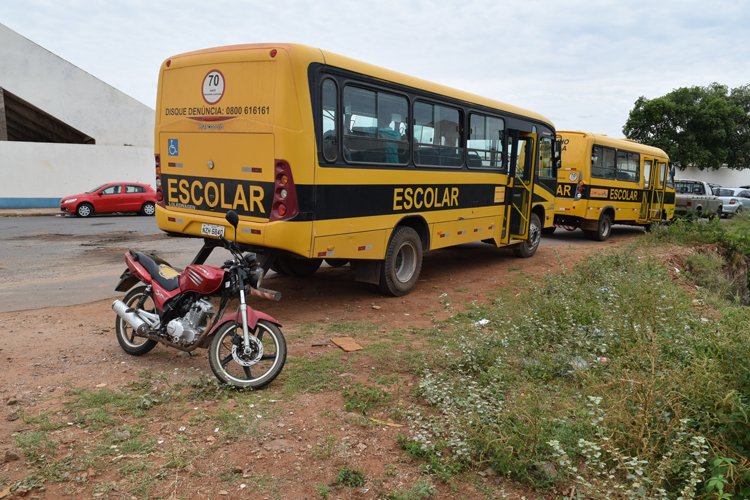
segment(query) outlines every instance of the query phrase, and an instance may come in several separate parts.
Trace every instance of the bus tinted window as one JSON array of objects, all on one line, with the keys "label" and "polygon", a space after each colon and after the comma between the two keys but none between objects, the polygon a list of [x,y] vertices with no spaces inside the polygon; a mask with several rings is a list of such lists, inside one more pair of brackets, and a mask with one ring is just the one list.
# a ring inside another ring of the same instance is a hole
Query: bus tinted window
[{"label": "bus tinted window", "polygon": [[617,179],[620,180],[632,182],[639,182],[639,166],[640,158],[638,154],[620,150],[617,150]]},{"label": "bus tinted window", "polygon": [[459,111],[453,108],[421,102],[415,102],[414,107],[415,124],[414,129],[414,158],[415,164],[425,166],[463,166],[462,150],[460,143]]},{"label": "bus tinted window", "polygon": [[346,85],[343,92],[343,102],[345,117],[344,137],[343,142],[345,159],[350,162],[369,163],[405,164],[408,160],[408,142],[406,133],[408,126],[408,103],[404,97],[380,91],[374,91]]},{"label": "bus tinted window", "polygon": [[615,149],[601,146],[593,146],[591,164],[592,164],[591,173],[592,177],[607,179],[615,179],[616,168],[615,167]]},{"label": "bus tinted window", "polygon": [[504,127],[504,123],[502,119],[473,113],[470,116],[470,129],[467,144],[467,163],[470,168],[476,168],[480,167],[500,169],[503,165],[502,160],[502,150]]},{"label": "bus tinted window", "polygon": [[337,133],[336,129],[337,119],[337,98],[336,85],[333,80],[328,79],[323,82],[322,89],[322,115],[323,147],[323,155],[326,161],[332,162],[336,160],[337,156]]}]

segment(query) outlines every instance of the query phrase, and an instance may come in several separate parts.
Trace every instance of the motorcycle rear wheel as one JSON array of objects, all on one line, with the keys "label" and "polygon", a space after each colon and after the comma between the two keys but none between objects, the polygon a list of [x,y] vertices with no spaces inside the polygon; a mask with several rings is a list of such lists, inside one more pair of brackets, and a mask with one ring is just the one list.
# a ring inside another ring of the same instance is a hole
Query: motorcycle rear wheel
[{"label": "motorcycle rear wheel", "polygon": [[[141,337],[135,335],[133,328],[123,319],[116,315],[116,322],[115,327],[117,340],[124,351],[130,355],[139,356],[143,355],[151,351],[159,342]],[[123,301],[128,307],[135,307],[145,293],[146,286],[137,286],[129,291],[126,295]],[[147,297],[142,308],[148,312],[155,312],[155,306],[151,297]]]},{"label": "motorcycle rear wheel", "polygon": [[[287,351],[285,339],[278,326],[265,320],[259,320],[255,328],[250,334],[253,338],[253,350],[248,356],[242,355],[243,335],[242,324],[232,321],[221,326],[213,336],[209,349],[209,364],[216,377],[222,382],[238,388],[249,388],[258,389],[264,387],[276,378],[283,368],[286,360]],[[259,353],[259,345],[262,345],[262,356],[247,367],[240,362],[253,358]]]}]

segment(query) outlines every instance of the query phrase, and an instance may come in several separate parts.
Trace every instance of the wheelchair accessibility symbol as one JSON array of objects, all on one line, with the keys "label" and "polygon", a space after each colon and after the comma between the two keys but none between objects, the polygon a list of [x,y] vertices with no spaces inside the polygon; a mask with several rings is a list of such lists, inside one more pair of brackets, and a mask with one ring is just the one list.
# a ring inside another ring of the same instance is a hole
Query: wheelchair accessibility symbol
[{"label": "wheelchair accessibility symbol", "polygon": [[171,156],[178,156],[179,152],[178,139],[170,139],[172,138],[168,139],[168,155]]}]

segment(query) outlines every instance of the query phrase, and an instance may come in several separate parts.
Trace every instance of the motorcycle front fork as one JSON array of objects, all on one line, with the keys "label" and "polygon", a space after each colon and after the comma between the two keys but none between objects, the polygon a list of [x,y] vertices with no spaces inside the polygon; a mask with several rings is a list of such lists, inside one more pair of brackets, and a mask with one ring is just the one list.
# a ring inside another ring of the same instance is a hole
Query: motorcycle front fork
[{"label": "motorcycle front fork", "polygon": [[240,288],[240,312],[242,320],[243,332],[243,346],[245,355],[250,353],[250,349],[249,328],[247,322],[247,307],[244,288]]}]

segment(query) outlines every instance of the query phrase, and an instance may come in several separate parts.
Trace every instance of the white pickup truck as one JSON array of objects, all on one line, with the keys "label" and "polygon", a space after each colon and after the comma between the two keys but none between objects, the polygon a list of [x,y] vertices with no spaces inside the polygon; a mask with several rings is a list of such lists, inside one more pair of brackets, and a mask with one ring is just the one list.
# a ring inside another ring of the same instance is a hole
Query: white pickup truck
[{"label": "white pickup truck", "polygon": [[713,189],[715,185],[702,181],[692,180],[675,180],[676,192],[675,213],[678,215],[694,215],[700,217],[709,217],[720,216],[722,212],[722,200],[713,194]]}]

